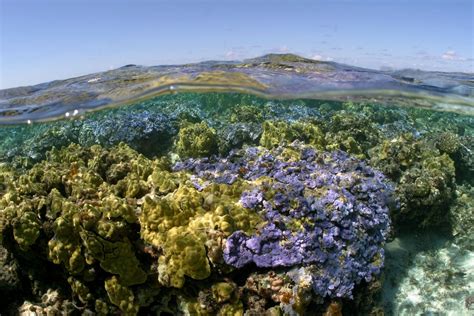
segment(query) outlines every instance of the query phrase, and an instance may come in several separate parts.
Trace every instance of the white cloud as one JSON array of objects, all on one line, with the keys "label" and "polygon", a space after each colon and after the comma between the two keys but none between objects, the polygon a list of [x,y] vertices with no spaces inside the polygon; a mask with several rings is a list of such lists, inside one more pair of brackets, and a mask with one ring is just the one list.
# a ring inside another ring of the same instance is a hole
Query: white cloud
[{"label": "white cloud", "polygon": [[276,49],[275,51],[279,53],[287,53],[291,50],[285,45],[283,46],[282,46]]},{"label": "white cloud", "polygon": [[222,55],[219,56],[219,58],[225,57],[224,58],[224,59],[229,60],[240,60],[248,57],[250,52],[246,47],[232,47]]},{"label": "white cloud", "polygon": [[447,51],[441,56],[442,59],[452,61],[466,61],[466,58],[464,58],[458,55],[455,51],[451,50]]},{"label": "white cloud", "polygon": [[235,59],[239,57],[239,53],[235,51],[234,51],[230,50],[232,51],[228,51],[225,53],[225,57],[231,59]]},{"label": "white cloud", "polygon": [[333,61],[333,58],[325,56],[323,56],[319,54],[316,54],[310,57],[310,58],[314,60],[321,61]]},{"label": "white cloud", "polygon": [[268,49],[263,50],[264,55],[265,54],[272,53],[282,54],[283,53],[289,53],[290,51],[290,50],[287,45],[282,45],[284,46],[275,47]]}]

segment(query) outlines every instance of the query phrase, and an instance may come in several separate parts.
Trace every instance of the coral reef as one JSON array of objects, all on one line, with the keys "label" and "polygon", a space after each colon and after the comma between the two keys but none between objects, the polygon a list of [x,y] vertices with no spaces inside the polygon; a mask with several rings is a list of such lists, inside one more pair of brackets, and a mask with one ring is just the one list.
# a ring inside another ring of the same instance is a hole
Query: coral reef
[{"label": "coral reef", "polygon": [[[254,262],[258,267],[278,267],[289,268],[307,265],[305,273],[311,277],[304,293],[321,296],[351,297],[354,286],[364,280],[368,281],[378,274],[383,264],[383,245],[389,226],[387,205],[391,189],[381,175],[363,163],[341,152],[326,153],[296,142],[270,150],[255,147],[233,152],[224,159],[189,159],[170,166],[164,159],[151,161],[124,144],[108,149],[95,145],[88,148],[72,144],[65,148],[48,152],[45,159],[23,174],[2,173],[7,182],[0,203],[3,209],[1,215],[2,235],[16,244],[6,243],[15,255],[30,254],[64,268],[63,288],[69,288],[75,298],[90,309],[102,313],[112,312],[117,308],[127,314],[136,314],[142,303],[139,289],[149,287],[157,281],[164,287],[182,288],[188,278],[204,282],[213,275],[224,275]],[[199,310],[206,304],[199,301],[216,302],[209,308],[222,314],[243,312],[243,300],[233,283],[223,282],[202,288],[196,298],[179,295],[185,308]],[[272,298],[275,304],[283,302],[290,309],[304,309],[305,304],[289,290]],[[282,281],[275,280],[272,287],[283,286]],[[32,248],[42,250],[32,254]]]},{"label": "coral reef", "polygon": [[[144,101],[137,105],[94,113],[83,118],[0,129],[0,295],[16,298],[0,308],[0,314],[133,314],[198,315],[302,315],[381,314],[380,292],[389,289],[391,303],[384,306],[386,313],[452,310],[463,312],[466,305],[472,307],[471,277],[473,234],[474,118],[425,110],[358,103],[311,100],[266,100],[243,94],[181,93]],[[418,232],[422,243],[431,243],[421,238],[431,228],[448,234],[443,243],[407,251],[414,242],[403,242],[407,229]],[[390,269],[384,269],[387,256]]]},{"label": "coral reef", "polygon": [[73,142],[84,146],[91,146],[95,144],[99,144],[104,147],[111,147],[123,142],[146,156],[151,156],[164,153],[171,148],[173,138],[178,132],[178,127],[175,119],[163,113],[138,107],[133,109],[121,109],[97,114],[82,120],[64,121],[32,126],[28,129],[22,128],[19,132],[12,131],[4,137],[4,141],[0,146],[0,160],[14,160],[19,166],[29,166],[45,158],[45,153],[53,148],[66,147]]}]

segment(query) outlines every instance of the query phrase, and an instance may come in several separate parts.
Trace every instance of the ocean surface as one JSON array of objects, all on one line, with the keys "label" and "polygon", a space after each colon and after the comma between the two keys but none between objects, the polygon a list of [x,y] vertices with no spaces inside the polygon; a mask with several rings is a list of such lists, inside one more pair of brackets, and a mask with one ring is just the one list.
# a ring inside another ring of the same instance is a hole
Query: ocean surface
[{"label": "ocean surface", "polygon": [[115,70],[31,86],[0,90],[0,295],[9,299],[0,308],[1,315],[59,314],[232,315],[474,315],[474,74],[429,72],[419,70],[377,71],[335,63],[316,61],[289,55],[268,55],[239,62],[215,61],[184,65],[147,67],[128,65]]}]

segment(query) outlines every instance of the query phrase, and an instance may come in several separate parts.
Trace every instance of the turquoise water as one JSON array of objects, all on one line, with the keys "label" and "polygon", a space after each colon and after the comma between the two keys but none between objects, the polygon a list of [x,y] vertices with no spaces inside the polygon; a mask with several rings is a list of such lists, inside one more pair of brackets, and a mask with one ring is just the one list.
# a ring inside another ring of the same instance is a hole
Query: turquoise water
[{"label": "turquoise water", "polygon": [[[136,83],[144,84],[143,69],[127,67],[120,76],[111,73],[106,83],[85,93],[84,87],[103,80],[103,74],[16,91],[3,90],[2,123],[8,123],[0,128],[0,228],[2,232],[0,293],[12,298],[2,309],[2,314],[63,312],[68,313],[194,315],[366,315],[471,315],[474,308],[473,212],[474,208],[474,116],[469,115],[473,96],[464,74],[452,75],[441,87],[427,74],[410,74],[433,84],[427,87],[398,74],[411,87],[401,87],[394,74],[368,73],[349,94],[347,80],[343,90],[311,97],[303,93],[347,79],[349,69],[333,63],[313,64],[287,56],[265,65],[248,63],[247,77],[217,73],[205,78],[199,91],[185,92],[183,86],[172,83],[173,94],[160,95],[149,82],[138,90]],[[206,70],[233,72],[235,65],[192,65],[194,73]],[[324,84],[315,84],[324,68],[328,79]],[[165,68],[157,68],[170,78],[178,75]],[[119,86],[107,91],[114,77]],[[351,69],[360,80],[364,71]],[[293,72],[291,80],[280,79]],[[224,92],[215,92],[218,82]],[[157,75],[150,71],[146,80]]]}]

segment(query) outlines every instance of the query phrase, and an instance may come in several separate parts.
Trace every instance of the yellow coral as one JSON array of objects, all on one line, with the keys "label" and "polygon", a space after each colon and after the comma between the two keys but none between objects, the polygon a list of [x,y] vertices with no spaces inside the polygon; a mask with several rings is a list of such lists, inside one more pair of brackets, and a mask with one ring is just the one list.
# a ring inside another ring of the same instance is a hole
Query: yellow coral
[{"label": "yellow coral", "polygon": [[[117,277],[113,276],[113,277],[105,281],[105,288],[107,292],[108,296],[110,300],[114,305],[118,306],[124,315],[137,315],[139,308],[138,304],[136,304],[134,295],[132,291],[126,287],[122,285]],[[98,308],[103,309],[103,304],[99,304]]]},{"label": "yellow coral", "polygon": [[80,232],[81,239],[89,255],[99,261],[101,268],[110,273],[115,274],[119,274],[121,279],[121,284],[128,286],[145,282],[146,278],[146,273],[140,268],[138,259],[136,258],[129,240],[125,237],[122,241],[112,242],[108,241],[90,232],[84,230]]},{"label": "yellow coral", "polygon": [[[194,188],[189,181],[181,181],[179,186],[175,191],[164,196],[152,197],[146,195],[140,219],[141,229],[141,235],[144,240],[154,246],[163,250],[163,254],[159,258],[159,280],[162,284],[179,288],[183,286],[185,275],[195,279],[204,279],[210,275],[211,270],[205,247],[213,231],[220,231],[225,237],[237,230],[250,231],[261,221],[260,217],[236,203],[236,199],[245,187],[242,183],[234,183],[233,185],[217,184],[210,185],[201,192]],[[172,174],[182,180],[186,175],[182,173]],[[159,186],[162,182],[156,182]],[[173,182],[172,178],[167,180]]]},{"label": "yellow coral", "polygon": [[23,250],[25,250],[34,243],[39,236],[40,232],[40,226],[39,221],[35,213],[30,211],[26,211],[21,214],[19,218],[15,221],[13,226],[14,230],[13,231],[14,237],[16,241]]},{"label": "yellow coral", "polygon": [[301,122],[288,123],[281,121],[265,121],[263,124],[263,132],[260,141],[261,145],[267,148],[272,148],[284,144],[288,144],[296,140],[302,141],[319,149],[323,149],[325,144],[324,135],[320,128],[316,125],[311,123]]},{"label": "yellow coral", "polygon": [[209,127],[206,123],[202,122],[202,123],[191,124],[180,129],[176,146],[177,153],[182,157],[201,157],[208,156],[217,152],[217,138],[215,130]]}]

